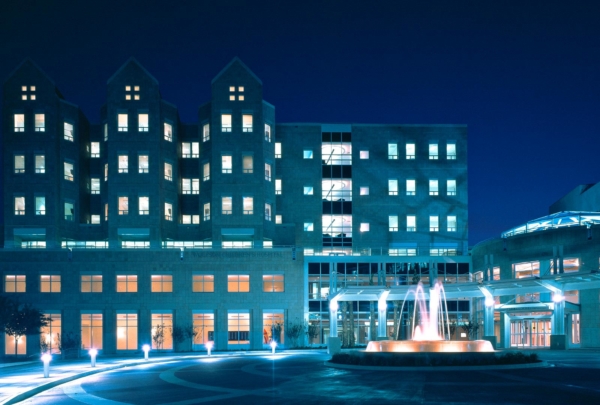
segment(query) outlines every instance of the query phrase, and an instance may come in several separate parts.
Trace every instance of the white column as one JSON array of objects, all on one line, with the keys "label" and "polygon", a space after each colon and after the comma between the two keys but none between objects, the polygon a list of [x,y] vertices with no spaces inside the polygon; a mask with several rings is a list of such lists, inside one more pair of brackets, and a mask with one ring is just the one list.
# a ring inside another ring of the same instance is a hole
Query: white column
[{"label": "white column", "polygon": [[338,304],[337,300],[331,300],[329,305],[330,313],[330,337],[336,337],[338,336],[337,329],[337,318]]},{"label": "white column", "polygon": [[565,303],[564,296],[558,293],[554,293],[553,302],[554,300],[553,322],[552,335],[564,335],[565,333],[564,313],[565,309]]},{"label": "white column", "polygon": [[380,296],[378,300],[378,331],[377,335],[379,340],[384,340],[388,338],[387,335],[387,297],[389,293],[389,290],[383,292]]},{"label": "white column", "polygon": [[487,297],[485,300],[484,324],[484,336],[494,336],[494,302],[492,298],[491,302]]}]

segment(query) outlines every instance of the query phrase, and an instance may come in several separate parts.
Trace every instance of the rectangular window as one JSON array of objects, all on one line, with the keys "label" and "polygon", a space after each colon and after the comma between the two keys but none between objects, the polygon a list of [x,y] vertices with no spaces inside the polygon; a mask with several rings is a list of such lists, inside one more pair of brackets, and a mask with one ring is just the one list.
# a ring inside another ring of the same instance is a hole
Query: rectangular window
[{"label": "rectangular window", "polygon": [[275,194],[277,195],[281,195],[282,193],[282,180],[280,179],[276,179],[275,182]]},{"label": "rectangular window", "polygon": [[165,214],[164,212],[165,218],[165,220],[170,221],[174,220],[173,219],[173,211],[172,204],[167,202],[165,202],[164,206]]},{"label": "rectangular window", "polygon": [[35,199],[35,214],[38,215],[45,215],[46,213],[45,200],[45,196],[36,196]]},{"label": "rectangular window", "polygon": [[104,125],[104,141],[107,141],[108,139],[108,125],[106,122]]},{"label": "rectangular window", "polygon": [[501,279],[500,272],[500,267],[493,267],[492,271],[493,273],[493,280],[499,280]]},{"label": "rectangular window", "polygon": [[228,275],[228,292],[249,292],[250,288],[249,280],[250,276],[248,275]]},{"label": "rectangular window", "polygon": [[406,146],[406,159],[409,160],[414,160],[416,157],[416,148],[414,143],[407,143]]},{"label": "rectangular window", "polygon": [[14,210],[15,215],[25,215],[25,197],[21,196],[16,196],[18,197],[14,197]]},{"label": "rectangular window", "polygon": [[231,114],[222,114],[221,116],[222,128],[222,132],[231,132],[232,130],[232,118]]},{"label": "rectangular window", "polygon": [[535,277],[540,277],[540,261],[533,261],[529,262],[518,263],[513,265],[514,277],[518,279],[522,278]]},{"label": "rectangular window", "polygon": [[393,143],[389,143],[391,144],[388,144],[388,159],[398,159],[398,151],[397,144]]},{"label": "rectangular window", "polygon": [[248,174],[253,173],[253,156],[251,155],[243,155],[242,157],[243,169],[243,173],[247,173]]},{"label": "rectangular window", "polygon": [[305,232],[313,232],[314,230],[314,223],[312,222],[304,222],[304,224],[303,228]]},{"label": "rectangular window", "polygon": [[65,162],[64,163],[64,176],[65,180],[72,181],[74,181],[74,172],[73,174],[74,167],[73,163]]},{"label": "rectangular window", "polygon": [[37,114],[36,113],[34,117],[35,123],[35,132],[45,132],[45,114],[41,113]]},{"label": "rectangular window", "polygon": [[267,163],[265,163],[265,180],[270,181],[271,181],[271,165]]},{"label": "rectangular window", "polygon": [[389,179],[388,182],[388,194],[393,196],[398,195],[398,180],[394,179]]},{"label": "rectangular window", "polygon": [[60,353],[59,345],[59,339],[61,335],[62,331],[61,324],[62,324],[61,313],[45,313],[44,316],[50,320],[49,324],[45,326],[40,329],[40,339],[44,341],[48,348],[48,352],[52,354]]},{"label": "rectangular window", "polygon": [[138,199],[138,203],[139,215],[149,215],[149,197],[147,196],[140,196]]},{"label": "rectangular window", "polygon": [[181,219],[181,223],[184,224],[190,225],[192,224],[196,225],[200,223],[200,216],[198,215],[182,215]]},{"label": "rectangular window", "polygon": [[457,220],[456,216],[447,216],[447,231],[450,232],[456,232],[457,230]]},{"label": "rectangular window", "polygon": [[203,220],[206,221],[210,220],[211,215],[210,204],[211,203],[205,203],[203,206]]},{"label": "rectangular window", "polygon": [[406,221],[407,219],[407,232],[416,232],[417,228],[416,223],[416,216],[408,215]]},{"label": "rectangular window", "polygon": [[360,187],[360,190],[359,191],[360,195],[369,195],[370,190],[369,187]]},{"label": "rectangular window", "polygon": [[91,224],[100,224],[101,222],[100,215],[91,215]]},{"label": "rectangular window", "polygon": [[269,124],[265,124],[265,141],[270,142],[271,142],[271,126]]},{"label": "rectangular window", "polygon": [[303,149],[303,158],[306,159],[313,159],[313,152],[314,151],[305,149],[304,151]]},{"label": "rectangular window", "polygon": [[246,215],[253,215],[253,197],[243,197],[243,214]]},{"label": "rectangular window", "polygon": [[138,315],[135,313],[118,313],[116,315],[116,324],[117,346],[117,350],[138,350]]},{"label": "rectangular window", "polygon": [[248,345],[250,342],[250,318],[249,313],[245,313],[228,313],[228,344],[232,345],[236,345],[243,344]]},{"label": "rectangular window", "polygon": [[265,203],[265,220],[269,221],[273,220],[271,218],[271,204],[267,203]]},{"label": "rectangular window", "polygon": [[[204,345],[210,341],[214,341],[214,313],[193,313],[193,326],[194,330],[198,332],[194,337],[194,346]],[[204,346],[201,348],[204,349]]]},{"label": "rectangular window", "polygon": [[14,132],[24,132],[25,128],[25,115],[23,114],[14,114]]},{"label": "rectangular window", "polygon": [[276,159],[280,159],[282,156],[282,152],[281,143],[275,143],[275,157]]},{"label": "rectangular window", "polygon": [[429,146],[429,159],[432,160],[438,160],[438,144],[436,143],[430,143]]},{"label": "rectangular window", "polygon": [[35,173],[37,173],[41,174],[45,173],[45,155],[41,154],[43,155],[35,155],[34,160],[35,158]]},{"label": "rectangular window", "polygon": [[157,350],[171,350],[173,347],[173,341],[171,332],[173,327],[173,313],[152,313],[151,324],[152,328],[151,332],[152,340],[152,349]]},{"label": "rectangular window", "polygon": [[230,155],[222,155],[222,173],[228,174],[232,173],[232,156]]},{"label": "rectangular window", "polygon": [[82,349],[87,350],[93,348],[101,350],[103,346],[103,315],[100,313],[95,313],[91,314],[81,314],[81,341]]},{"label": "rectangular window", "polygon": [[312,186],[305,186],[304,185],[303,190],[304,195],[313,195],[314,191]]},{"label": "rectangular window", "polygon": [[454,143],[447,143],[446,148],[447,161],[448,160],[456,160],[456,144]]},{"label": "rectangular window", "polygon": [[104,209],[105,221],[108,221],[108,204],[107,202],[104,206]]},{"label": "rectangular window", "polygon": [[275,223],[277,224],[281,224],[283,223],[282,219],[282,215],[276,215],[275,218]]},{"label": "rectangular window", "polygon": [[225,215],[231,215],[232,213],[232,197],[228,196],[224,196],[226,197],[222,197],[222,214]]},{"label": "rectangular window", "polygon": [[456,180],[452,179],[448,180],[447,181],[447,195],[450,196],[455,196],[457,193]]},{"label": "rectangular window", "polygon": [[439,217],[437,216],[431,216],[429,217],[429,221],[430,227],[429,225],[430,231],[431,232],[438,232],[439,230]]},{"label": "rectangular window", "polygon": [[360,155],[360,159],[369,159],[369,151],[367,150],[361,150],[359,154]]},{"label": "rectangular window", "polygon": [[127,132],[128,130],[128,115],[126,114],[118,114],[118,132]]},{"label": "rectangular window", "polygon": [[183,142],[182,145],[182,158],[198,158],[199,156],[199,143],[197,142]]},{"label": "rectangular window", "polygon": [[406,195],[416,195],[416,180],[412,179],[407,179],[406,182]]},{"label": "rectangular window", "polygon": [[4,282],[4,292],[9,293],[26,293],[26,275],[5,275]]},{"label": "rectangular window", "polygon": [[100,143],[98,142],[91,142],[90,146],[91,152],[91,158],[99,158],[100,156]]},{"label": "rectangular window", "polygon": [[65,202],[64,205],[64,210],[65,220],[68,221],[73,221],[75,220],[74,209],[74,203],[70,202]]},{"label": "rectangular window", "polygon": [[370,224],[368,223],[360,223],[360,232],[369,232],[370,230]]},{"label": "rectangular window", "polygon": [[119,155],[118,158],[118,173],[128,173],[128,155]]},{"label": "rectangular window", "polygon": [[131,292],[138,292],[138,275],[116,275],[116,292],[120,293]]},{"label": "rectangular window", "polygon": [[173,177],[172,164],[165,162],[164,163],[164,176],[165,180],[170,181],[172,181]]},{"label": "rectangular window", "polygon": [[430,179],[429,182],[429,195],[435,196],[439,195],[439,184],[437,179]]},{"label": "rectangular window", "polygon": [[91,194],[100,194],[100,179],[98,178],[91,178],[90,180],[90,184]]},{"label": "rectangular window", "polygon": [[25,173],[25,156],[23,155],[14,155],[14,173],[16,174],[20,174]]},{"label": "rectangular window", "polygon": [[138,114],[138,131],[141,132],[148,132],[149,126],[149,115],[146,113],[140,113],[142,114]]},{"label": "rectangular window", "polygon": [[392,232],[398,232],[398,216],[389,216],[389,231]]},{"label": "rectangular window", "polygon": [[104,181],[107,181],[108,179],[108,164],[107,162],[104,166]]},{"label": "rectangular window", "polygon": [[203,125],[203,142],[206,142],[210,140],[210,127],[208,123]]},{"label": "rectangular window", "polygon": [[139,155],[138,158],[138,172],[141,173],[148,173],[149,171],[149,156],[147,155]]},{"label": "rectangular window", "polygon": [[74,139],[74,131],[72,123],[64,122],[64,139],[72,142]]},{"label": "rectangular window", "polygon": [[242,116],[243,128],[243,132],[253,132],[253,116],[249,114],[243,114]]},{"label": "rectangular window", "polygon": [[154,293],[160,292],[161,293],[173,292],[173,286],[172,275],[151,275],[151,291]]},{"label": "rectangular window", "polygon": [[210,163],[204,163],[203,166],[203,181],[207,181],[210,180]]},{"label": "rectangular window", "polygon": [[81,275],[81,283],[80,292],[85,293],[102,293],[102,275]]},{"label": "rectangular window", "polygon": [[193,275],[192,284],[192,292],[201,292],[203,293],[214,292],[214,275]]},{"label": "rectangular window", "polygon": [[284,292],[284,274],[278,275],[263,275],[263,292]]},{"label": "rectangular window", "polygon": [[120,196],[122,197],[118,197],[118,214],[121,215],[128,215],[129,212],[128,207],[128,197],[124,196]]},{"label": "rectangular window", "polygon": [[163,123],[163,131],[164,139],[169,142],[172,142],[173,138],[173,132],[172,125],[168,123],[164,122],[166,123]]}]

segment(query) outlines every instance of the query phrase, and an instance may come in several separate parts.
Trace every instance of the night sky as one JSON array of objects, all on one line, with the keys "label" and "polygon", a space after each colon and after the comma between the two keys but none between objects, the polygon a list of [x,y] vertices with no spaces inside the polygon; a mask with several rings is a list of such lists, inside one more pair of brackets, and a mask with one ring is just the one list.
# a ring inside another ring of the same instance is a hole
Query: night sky
[{"label": "night sky", "polygon": [[471,246],[523,222],[548,214],[548,206],[579,184],[600,182],[597,163],[600,129],[600,1],[426,1],[225,1],[128,1],[56,1],[0,0],[0,77],[3,81],[24,58],[31,57],[54,81],[67,100],[80,106],[92,124],[99,122],[99,110],[105,100],[106,80],[132,55],[160,81],[162,97],[178,106],[182,122],[196,122],[197,107],[210,99],[210,81],[233,57],[238,56],[263,80],[265,100],[276,106],[277,122],[436,124],[468,124],[469,141],[469,236]]}]

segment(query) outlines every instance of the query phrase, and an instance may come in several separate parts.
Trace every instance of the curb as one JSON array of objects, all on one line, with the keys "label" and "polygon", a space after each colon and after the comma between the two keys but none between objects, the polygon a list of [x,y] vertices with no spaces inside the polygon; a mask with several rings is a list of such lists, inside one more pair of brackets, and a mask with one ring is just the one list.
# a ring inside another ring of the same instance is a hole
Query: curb
[{"label": "curb", "polygon": [[433,366],[411,367],[378,366],[364,366],[340,364],[333,363],[326,361],[324,365],[331,368],[353,370],[380,371],[475,371],[498,370],[525,369],[532,368],[553,367],[555,366],[544,361],[535,363],[508,365],[471,366]]}]

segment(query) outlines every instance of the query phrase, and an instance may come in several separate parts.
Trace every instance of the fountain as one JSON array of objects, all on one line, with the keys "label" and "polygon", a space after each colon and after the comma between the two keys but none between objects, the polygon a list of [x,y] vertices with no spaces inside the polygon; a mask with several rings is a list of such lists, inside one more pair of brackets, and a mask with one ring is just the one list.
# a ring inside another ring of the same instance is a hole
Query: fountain
[{"label": "fountain", "polygon": [[482,340],[457,341],[447,340],[450,336],[447,307],[443,285],[438,281],[430,292],[429,307],[428,310],[423,286],[420,281],[416,288],[409,290],[406,295],[401,309],[401,313],[410,294],[414,294],[414,302],[413,319],[419,319],[418,323],[414,322],[412,330],[412,339],[403,341],[391,340],[373,341],[369,342],[366,351],[371,352],[405,353],[416,353],[420,352],[429,353],[486,353],[495,352],[490,341]]}]

